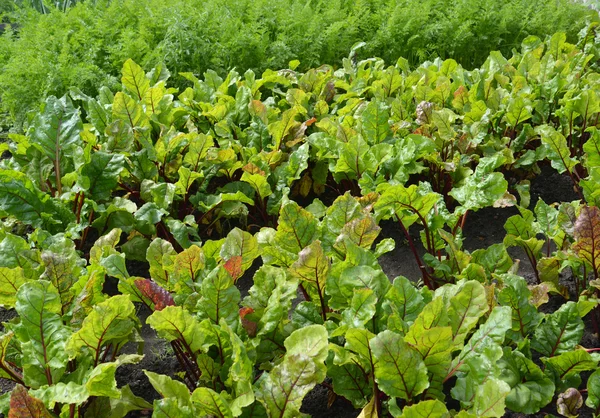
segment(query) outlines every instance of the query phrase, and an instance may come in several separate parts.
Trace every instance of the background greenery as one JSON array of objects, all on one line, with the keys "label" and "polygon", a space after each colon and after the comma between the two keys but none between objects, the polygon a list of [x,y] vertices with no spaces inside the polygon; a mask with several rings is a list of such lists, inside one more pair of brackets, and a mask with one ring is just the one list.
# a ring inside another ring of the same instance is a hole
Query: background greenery
[{"label": "background greenery", "polygon": [[[234,67],[242,71],[252,69],[260,73],[267,68],[285,68],[291,59],[301,60],[300,70],[326,63],[338,65],[358,41],[367,43],[358,52],[361,57],[377,56],[392,64],[401,56],[415,64],[434,57],[453,58],[466,67],[481,65],[491,50],[499,50],[507,56],[528,35],[544,36],[559,31],[567,32],[567,41],[575,41],[579,31],[599,16],[583,5],[564,0],[523,0],[501,1],[475,0],[235,0],[104,0],[80,2],[69,8],[54,8],[47,3],[42,14],[38,2],[23,1],[1,8],[5,21],[17,24],[5,27],[5,34],[0,39],[0,95],[5,127],[14,124],[17,131],[26,121],[26,114],[48,95],[61,96],[71,85],[94,95],[96,86],[105,85],[119,89],[118,75],[125,60],[131,58],[148,69],[163,61],[172,72],[191,71],[199,75],[209,68],[222,73]],[[185,80],[178,78],[175,82],[182,84]]]}]

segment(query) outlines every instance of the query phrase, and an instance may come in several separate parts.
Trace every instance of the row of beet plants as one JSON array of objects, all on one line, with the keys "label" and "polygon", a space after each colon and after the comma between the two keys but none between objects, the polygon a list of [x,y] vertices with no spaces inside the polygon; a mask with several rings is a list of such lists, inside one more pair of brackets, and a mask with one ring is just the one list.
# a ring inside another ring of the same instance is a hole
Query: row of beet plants
[{"label": "row of beet plants", "polygon": [[[509,60],[494,52],[482,67],[468,72],[452,60],[427,62],[412,71],[403,59],[386,69],[381,60],[345,61],[341,69],[324,66],[299,74],[293,61],[287,69],[256,74],[231,72],[224,79],[209,70],[202,80],[185,73],[192,86],[180,93],[167,85],[170,73],[162,66],[146,74],[132,60],[124,63],[121,92],[101,87],[99,97],[89,97],[74,89],[61,99],[49,97],[26,131],[0,146],[12,155],[0,163],[0,303],[18,312],[0,337],[0,375],[19,384],[1,398],[0,410],[16,417],[28,410],[40,416],[124,417],[129,411],[154,409],[153,416],[298,416],[303,397],[318,383],[363,411],[362,416],[501,417],[506,409],[531,415],[555,402],[558,413],[574,417],[583,403],[600,413],[600,381],[597,348],[580,346],[586,316],[598,335],[599,312],[600,212],[597,207],[600,187],[600,79],[591,58],[596,38],[591,30],[574,46],[560,33],[544,41],[530,36]],[[146,372],[161,398],[151,405],[114,381],[119,365],[140,363],[141,355],[122,354],[143,343],[135,304],[143,304],[153,312],[146,322],[169,343],[181,367],[181,380]],[[469,212],[491,207],[518,207],[519,214],[506,220],[504,242],[470,252],[461,246]],[[392,239],[378,239],[382,222],[391,220],[404,233],[422,277],[388,279],[377,260],[396,246]],[[569,177],[580,200],[559,203],[530,202],[529,183],[545,163]],[[542,308],[555,295],[570,296],[558,278],[568,269],[578,294],[553,313]],[[533,283],[527,283],[506,250],[521,246],[534,270]],[[254,264],[261,264],[244,299],[234,283]],[[131,260],[149,264],[149,277],[131,277],[127,269]],[[111,297],[103,291],[106,277],[116,278],[120,294]],[[419,227],[420,244],[408,231]]]}]

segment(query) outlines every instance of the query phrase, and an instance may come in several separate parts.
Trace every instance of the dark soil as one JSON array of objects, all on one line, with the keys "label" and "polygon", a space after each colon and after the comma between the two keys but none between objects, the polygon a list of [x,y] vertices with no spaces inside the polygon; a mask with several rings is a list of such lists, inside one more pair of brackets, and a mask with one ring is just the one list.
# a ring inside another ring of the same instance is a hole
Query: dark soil
[{"label": "dark soil", "polygon": [[[134,394],[143,398],[151,403],[160,396],[150,383],[143,370],[146,370],[171,377],[177,380],[176,373],[181,371],[179,364],[173,353],[169,343],[164,340],[157,337],[156,333],[150,326],[146,324],[146,320],[151,313],[149,309],[143,305],[139,303],[137,312],[142,324],[140,333],[144,340],[143,350],[144,358],[139,364],[127,364],[117,368],[116,379],[119,387],[129,384],[131,389]],[[129,344],[124,347],[123,352],[125,353],[134,354],[138,353],[138,344]],[[136,417],[147,416],[132,412],[126,416],[133,418]]]}]

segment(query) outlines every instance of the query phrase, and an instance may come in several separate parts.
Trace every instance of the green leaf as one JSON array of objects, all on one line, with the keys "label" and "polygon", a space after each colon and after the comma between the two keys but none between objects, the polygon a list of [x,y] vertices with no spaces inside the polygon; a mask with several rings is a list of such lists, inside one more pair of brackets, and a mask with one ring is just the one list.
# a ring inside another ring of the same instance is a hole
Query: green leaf
[{"label": "green leaf", "polygon": [[226,261],[237,255],[242,258],[241,264],[242,272],[244,272],[251,266],[253,262],[259,255],[258,241],[253,235],[238,228],[234,228],[227,236],[220,251],[221,258]]},{"label": "green leaf", "polygon": [[341,145],[341,150],[333,172],[337,181],[348,178],[358,180],[366,173],[370,173],[374,174],[379,163],[376,158],[367,142],[360,136],[360,135],[356,135],[350,138],[348,142]]},{"label": "green leaf", "polygon": [[250,307],[259,318],[257,330],[257,336],[270,334],[288,320],[288,314],[292,305],[292,300],[296,298],[296,292],[298,285],[297,280],[288,280],[283,270],[270,266],[262,266],[255,274],[253,279],[254,285],[249,289],[249,294],[244,300],[244,306]]},{"label": "green leaf", "polygon": [[458,356],[454,358],[449,376],[457,370],[459,370],[464,363],[471,358],[482,356],[484,352],[486,356],[496,356],[500,358],[502,354],[502,350],[501,346],[505,337],[506,331],[510,329],[512,325],[511,314],[511,308],[503,306],[495,307],[485,323],[476,330]]},{"label": "green leaf", "polygon": [[173,398],[184,405],[189,405],[191,399],[191,395],[186,385],[165,375],[161,375],[150,371],[144,370],[144,374],[147,376],[149,381],[157,392],[164,398]]},{"label": "green leaf", "polygon": [[327,366],[327,374],[332,380],[333,389],[335,393],[351,401],[355,408],[360,408],[364,406],[367,398],[371,395],[372,390],[369,379],[365,379],[363,370],[355,364],[350,363],[338,366],[333,364]]},{"label": "green leaf", "polygon": [[512,311],[512,326],[507,335],[514,341],[519,341],[527,337],[538,325],[542,319],[543,315],[538,312],[535,306],[530,303],[531,292],[528,287],[526,281],[521,277],[507,274],[502,276],[504,283],[504,287],[500,292],[498,296],[498,302],[502,305],[511,307]]},{"label": "green leaf", "polygon": [[14,171],[0,169],[0,210],[12,216],[25,223],[30,224],[35,227],[42,226],[45,212],[47,211],[48,203],[48,196],[43,194],[37,190],[31,181],[25,174]]},{"label": "green leaf", "polygon": [[265,176],[258,173],[256,174],[251,174],[247,172],[244,172],[240,180],[243,182],[250,184],[255,191],[260,199],[264,199],[272,194],[271,188]]},{"label": "green leaf", "polygon": [[205,416],[209,416],[221,418],[233,418],[231,410],[227,404],[226,400],[222,396],[209,388],[203,387],[194,390],[191,397],[192,401],[198,408],[199,412]]},{"label": "green leaf", "polygon": [[587,351],[580,349],[568,351],[556,356],[549,358],[541,358],[546,365],[545,374],[552,378],[558,390],[563,390],[571,386],[577,387],[580,383],[579,373],[584,371],[595,370],[598,363]]},{"label": "green leaf", "polygon": [[444,404],[438,400],[426,400],[410,406],[406,407],[402,410],[402,418],[449,418],[450,414],[448,410]]},{"label": "green leaf", "polygon": [[350,303],[350,307],[342,312],[342,320],[340,323],[338,328],[331,332],[330,336],[332,337],[344,335],[348,328],[363,328],[367,322],[371,320],[375,314],[376,310],[377,299],[372,289],[356,289]]},{"label": "green leaf", "polygon": [[429,193],[423,194],[416,185],[412,185],[407,188],[401,185],[396,185],[387,188],[375,204],[375,211],[379,219],[387,219],[392,216],[396,216],[400,218],[405,228],[407,228],[420,219],[426,219],[429,213],[440,199],[439,195],[435,193]]},{"label": "green leaf", "polygon": [[427,397],[443,398],[443,384],[452,360],[451,353],[453,348],[452,333],[452,328],[445,326],[444,327],[436,326],[425,328],[416,322],[410,329],[408,333],[405,337],[405,341],[410,344],[420,353],[427,368],[429,377],[430,385],[426,391]]},{"label": "green leaf", "polygon": [[371,340],[370,345],[377,360],[375,367],[375,378],[381,390],[389,396],[401,398],[410,401],[416,396],[423,392],[430,385],[427,376],[427,369],[419,353],[406,344],[400,335],[388,330],[378,334],[375,338]]},{"label": "green leaf", "polygon": [[466,178],[464,182],[461,186],[454,188],[448,193],[462,205],[460,212],[464,212],[468,210],[477,210],[491,206],[505,195],[507,190],[508,184],[502,173],[493,172],[494,169],[503,164],[506,159],[502,154],[499,153],[492,156],[481,158],[473,174]]},{"label": "green leaf", "polygon": [[142,68],[131,59],[128,59],[124,64],[122,70],[122,76],[121,80],[126,90],[131,94],[138,97],[138,100],[142,100],[150,86],[149,81]]},{"label": "green leaf", "polygon": [[539,367],[524,355],[518,351],[513,351],[509,348],[505,346],[503,358],[498,362],[499,366],[502,370],[499,378],[506,382],[511,386],[511,390],[506,399],[506,405],[510,410],[526,414],[535,414],[542,408],[551,402],[554,394],[555,386],[551,379],[547,378]]},{"label": "green leaf", "polygon": [[68,359],[65,349],[66,342],[70,335],[69,331],[63,324],[60,314],[62,306],[58,292],[49,281],[40,280],[23,284],[17,293],[16,310],[21,320],[20,324],[14,327],[14,333],[21,342],[24,383],[29,387],[34,388],[52,384],[59,381],[65,371]]},{"label": "green leaf", "polygon": [[316,240],[300,252],[298,256],[298,260],[290,267],[290,271],[293,276],[297,277],[303,282],[307,284],[317,292],[319,299],[324,298],[326,285],[327,276],[331,265],[330,260],[326,256],[319,240]]},{"label": "green leaf", "polygon": [[163,310],[154,312],[148,317],[146,322],[157,332],[158,336],[169,341],[173,341],[178,339],[184,341],[193,353],[200,352],[206,336],[198,320],[188,311],[180,306],[166,306]]},{"label": "green leaf", "polygon": [[19,267],[17,268],[0,267],[0,305],[6,308],[15,308],[16,296],[19,289],[22,285],[28,281],[24,274],[23,269]]},{"label": "green leaf", "polygon": [[395,278],[392,285],[386,294],[382,303],[383,310],[390,315],[394,315],[399,318],[407,324],[412,323],[417,317],[425,305],[422,295],[418,292],[414,285],[404,276],[400,276]]},{"label": "green leaf", "polygon": [[153,404],[153,411],[152,418],[170,418],[174,417],[183,418],[197,418],[197,411],[191,406],[186,405],[182,405],[174,398],[165,398],[163,399],[155,400]]},{"label": "green leaf", "polygon": [[591,128],[590,137],[583,146],[583,150],[584,150],[586,154],[585,165],[588,170],[594,167],[600,167],[600,131],[594,127]]},{"label": "green leaf", "polygon": [[587,388],[588,392],[588,396],[586,400],[586,405],[592,409],[597,410],[600,406],[600,369],[597,369],[588,379]]},{"label": "green leaf", "polygon": [[90,162],[85,164],[81,169],[80,176],[78,179],[78,185],[84,190],[88,192],[90,197],[97,201],[108,200],[118,184],[119,175],[123,170],[125,166],[125,157],[121,154],[113,154],[97,151],[92,154]]},{"label": "green leaf", "polygon": [[171,243],[163,239],[157,238],[152,241],[146,252],[146,258],[149,263],[149,272],[152,279],[168,290],[172,290],[175,284],[170,282],[169,277],[169,272],[173,265],[176,254]]},{"label": "green leaf", "polygon": [[526,99],[519,95],[509,100],[505,116],[506,121],[509,126],[515,128],[519,124],[525,121],[530,119],[532,116],[532,107],[530,101]]},{"label": "green leaf", "polygon": [[218,325],[220,320],[224,319],[228,325],[233,326],[239,319],[238,310],[238,306],[240,299],[240,292],[234,285],[234,280],[226,270],[222,267],[217,267],[202,281],[202,296],[196,306],[201,316],[208,318],[214,323]]},{"label": "green leaf", "polygon": [[161,182],[157,183],[147,179],[142,181],[140,188],[140,196],[146,201],[155,203],[160,209],[169,210],[174,198],[176,189],[176,185],[171,183],[165,183]]},{"label": "green leaf", "polygon": [[122,92],[116,92],[112,108],[112,118],[121,122],[122,126],[126,127],[127,131],[122,134],[127,144],[119,148],[123,150],[129,150],[133,139],[138,141],[146,151],[150,160],[154,159],[156,153],[152,144],[148,137],[148,130],[150,126],[149,120],[143,110],[142,106],[128,95]]},{"label": "green leaf", "polygon": [[486,381],[483,385],[478,388],[476,393],[472,410],[476,415],[478,417],[500,417],[504,416],[505,410],[505,400],[510,391],[510,387],[506,382],[492,377]]},{"label": "green leaf", "polygon": [[269,416],[290,417],[297,417],[304,397],[315,385],[324,379],[326,369],[323,363],[328,353],[327,331],[323,326],[313,325],[293,332],[285,341],[287,352],[282,363],[274,367],[271,372],[263,374],[258,383],[257,398],[265,407]]},{"label": "green leaf", "polygon": [[457,347],[462,347],[467,335],[477,323],[480,317],[484,315],[488,310],[487,300],[486,298],[485,289],[482,284],[476,281],[467,281],[460,289],[449,301],[448,315],[449,323],[452,328],[453,339]]},{"label": "green leaf", "polygon": [[73,334],[66,345],[66,350],[70,357],[73,358],[88,350],[94,360],[96,365],[104,348],[111,344],[119,345],[128,340],[132,332],[137,321],[135,314],[135,308],[128,295],[118,295],[112,297],[97,305],[84,320],[80,330]]},{"label": "green leaf", "polygon": [[366,140],[370,145],[378,144],[385,140],[389,136],[391,136],[391,132],[388,121],[389,117],[390,117],[388,109],[384,102],[374,99],[373,99],[366,106],[361,116],[363,133]]},{"label": "green leaf", "polygon": [[576,159],[572,158],[566,139],[561,133],[556,131],[553,127],[547,125],[537,126],[535,130],[541,137],[542,142],[548,151],[548,157],[551,161],[551,165],[560,173],[564,173],[566,171],[571,172],[577,163]]},{"label": "green leaf", "polygon": [[51,385],[47,385],[38,389],[31,391],[33,395],[42,400],[47,405],[52,409],[57,403],[76,404],[80,404],[86,401],[89,397],[89,393],[85,385],[78,384],[75,382],[71,381],[67,383],[61,382]]},{"label": "green leaf", "polygon": [[[229,334],[232,347],[231,358],[232,363],[229,371],[228,380],[224,383],[233,389],[231,395],[235,398],[227,409],[231,409],[232,413],[236,416],[241,415],[243,408],[252,404],[255,400],[255,396],[253,390],[252,383],[254,376],[254,364],[249,357],[246,347],[240,337],[229,327],[226,328]],[[220,327],[224,327],[223,322]]]},{"label": "green leaf", "polygon": [[310,213],[293,202],[289,202],[281,208],[279,224],[275,238],[277,243],[286,250],[291,252],[297,254],[319,237],[319,221]]},{"label": "green leaf", "polygon": [[183,161],[193,173],[200,170],[205,162],[208,151],[214,144],[214,142],[211,136],[195,132],[190,133],[188,138],[189,146],[188,151],[185,155]]},{"label": "green leaf", "polygon": [[[44,156],[48,158],[54,165],[55,175],[60,177],[61,171],[61,164],[65,156],[72,152],[71,148],[79,145],[81,140],[79,135],[83,128],[78,109],[75,109],[67,94],[59,99],[53,96],[49,96],[46,100],[42,112],[38,113],[31,124],[30,133],[31,141],[37,145]],[[60,182],[59,177],[56,181],[57,187]]]},{"label": "green leaf", "polygon": [[204,174],[192,171],[188,168],[182,165],[178,170],[179,179],[175,184],[176,188],[175,193],[182,196],[186,196],[188,193],[190,188],[194,182],[196,180],[204,177]]},{"label": "green leaf", "polygon": [[389,280],[383,271],[364,265],[344,268],[338,278],[331,273],[327,280],[327,294],[331,296],[328,303],[331,308],[336,309],[342,309],[348,307],[353,297],[354,291],[365,288],[372,289],[378,300],[381,300],[390,288]]},{"label": "green leaf", "polygon": [[584,332],[584,323],[580,316],[576,303],[572,302],[568,302],[563,305],[555,312],[546,316],[541,324],[536,328],[531,347],[543,355],[550,357],[572,350],[579,344]]}]

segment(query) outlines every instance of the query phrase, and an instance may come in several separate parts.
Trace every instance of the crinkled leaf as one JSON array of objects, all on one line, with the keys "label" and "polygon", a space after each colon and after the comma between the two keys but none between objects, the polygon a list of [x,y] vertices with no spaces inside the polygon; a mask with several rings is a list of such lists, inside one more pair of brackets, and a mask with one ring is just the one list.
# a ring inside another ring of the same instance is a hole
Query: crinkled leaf
[{"label": "crinkled leaf", "polygon": [[545,374],[552,378],[558,389],[566,389],[563,384],[578,386],[580,382],[578,375],[581,372],[596,369],[598,363],[587,351],[580,349],[568,351],[556,356],[549,358],[541,358],[546,365]]},{"label": "crinkled leaf", "polygon": [[318,238],[319,231],[318,220],[310,213],[294,202],[290,202],[281,208],[279,223],[275,237],[277,243],[286,250],[291,252],[297,254]]},{"label": "crinkled leaf", "polygon": [[586,405],[589,407],[597,410],[600,406],[600,369],[598,369],[589,377],[587,385],[588,395],[586,401]]},{"label": "crinkled leaf", "polygon": [[122,76],[121,80],[126,90],[133,95],[137,96],[138,100],[142,100],[147,91],[150,87],[149,79],[146,76],[142,68],[131,59],[128,59],[124,64],[122,70]]},{"label": "crinkled leaf", "polygon": [[384,331],[371,340],[370,345],[377,360],[375,367],[375,378],[381,390],[390,396],[397,397],[410,401],[417,395],[423,392],[430,385],[427,376],[427,369],[419,353],[406,344],[401,336],[391,331]]},{"label": "crinkled leaf", "polygon": [[36,282],[29,282],[22,285],[17,293],[16,310],[21,319],[21,323],[14,328],[15,335],[21,342],[24,383],[29,387],[36,388],[59,381],[65,370],[68,360],[65,346],[70,333],[63,324],[60,314],[62,306],[58,292],[49,281],[40,280]]},{"label": "crinkled leaf", "polygon": [[483,385],[478,388],[474,400],[474,404],[472,410],[476,415],[478,417],[500,417],[504,416],[505,410],[505,400],[510,391],[510,387],[506,382],[492,377],[486,381]]},{"label": "crinkled leaf", "polygon": [[500,378],[511,386],[511,390],[506,399],[506,404],[509,409],[513,411],[528,414],[535,414],[542,408],[551,402],[554,394],[555,386],[551,379],[545,376],[541,369],[534,363],[524,355],[518,351],[512,351],[507,347],[505,347],[503,356],[499,363],[501,370]]},{"label": "crinkled leaf", "polygon": [[337,238],[335,244],[335,248],[339,250],[345,255],[346,250],[346,240],[349,240],[359,246],[365,248],[369,249],[377,237],[381,229],[376,223],[373,217],[369,215],[361,219],[355,219],[346,224],[342,229],[339,236]]},{"label": "crinkled leaf", "polygon": [[405,228],[407,228],[422,217],[426,220],[428,215],[440,198],[439,194],[433,193],[429,193],[423,194],[416,185],[412,185],[407,188],[401,185],[396,185],[387,188],[375,204],[375,209],[378,218],[387,219],[392,216],[396,216],[400,218]]},{"label": "crinkled leaf", "polygon": [[555,312],[546,316],[541,324],[536,328],[531,347],[543,355],[550,357],[572,350],[578,345],[583,335],[584,329],[584,324],[579,314],[576,303],[572,302],[568,302],[563,305]]},{"label": "crinkled leaf", "polygon": [[476,281],[467,281],[460,289],[449,301],[448,315],[449,323],[452,328],[454,341],[458,348],[462,346],[467,335],[478,322],[480,317],[488,311],[487,299],[483,285]]},{"label": "crinkled leaf", "polygon": [[438,400],[426,400],[410,406],[405,407],[402,411],[402,418],[449,418],[450,414],[448,410],[444,404]]},{"label": "crinkled leaf", "polygon": [[512,328],[508,332],[508,336],[514,341],[519,341],[528,336],[531,331],[535,329],[541,320],[543,315],[537,312],[536,308],[530,301],[531,293],[527,286],[526,280],[521,277],[510,275],[505,275],[503,279],[505,287],[500,292],[498,296],[498,302],[502,305],[511,307],[512,311]]},{"label": "crinkled leaf", "polygon": [[246,271],[252,264],[255,259],[260,255],[259,252],[257,239],[251,234],[235,227],[231,232],[229,232],[221,248],[220,255],[223,260],[227,261],[236,256],[241,257],[241,266],[242,272]]},{"label": "crinkled leaf", "polygon": [[196,307],[201,315],[210,319],[213,323],[218,324],[222,317],[231,327],[238,319],[238,306],[240,299],[240,292],[234,285],[233,277],[222,267],[217,267],[202,281],[202,297],[197,303]]},{"label": "crinkled leaf", "polygon": [[290,271],[294,276],[299,278],[303,282],[314,288],[318,292],[319,298],[324,296],[327,276],[330,269],[330,261],[324,252],[320,241],[316,240],[300,252],[297,261],[290,267]]},{"label": "crinkled leaf", "polygon": [[153,240],[146,253],[146,258],[150,265],[149,270],[151,278],[168,290],[172,290],[175,284],[170,281],[169,272],[173,265],[176,254],[171,243],[162,239],[158,238]]},{"label": "crinkled leaf", "polygon": [[553,127],[547,125],[537,126],[536,131],[541,137],[542,142],[548,151],[548,158],[550,159],[552,167],[556,169],[559,173],[563,173],[566,171],[571,172],[577,163],[576,159],[572,158],[566,139],[561,133],[556,131]]},{"label": "crinkled leaf", "polygon": [[125,166],[125,157],[121,154],[116,154],[97,151],[92,154],[90,162],[85,164],[81,169],[80,176],[78,179],[78,184],[83,190],[87,191],[90,197],[97,201],[108,200],[118,184],[118,178]]},{"label": "crinkled leaf", "polygon": [[15,268],[0,267],[0,304],[6,308],[15,308],[16,296],[17,292],[21,286],[28,281],[24,274],[23,269],[19,267]]},{"label": "crinkled leaf", "polygon": [[131,334],[136,323],[135,308],[128,295],[118,295],[112,297],[97,305],[84,320],[80,330],[73,334],[67,343],[66,350],[73,359],[83,351],[90,350],[92,357],[97,361],[103,348],[110,344],[120,344],[127,340]]},{"label": "crinkled leaf", "polygon": [[203,387],[194,390],[191,397],[192,401],[197,407],[202,416],[208,416],[222,418],[234,418],[231,411],[226,401],[221,395],[209,388]]},{"label": "crinkled leaf", "polygon": [[193,353],[200,351],[205,339],[205,334],[198,320],[188,311],[180,306],[168,306],[160,311],[155,311],[146,321],[157,333],[160,337],[169,341],[173,341],[179,339],[186,342],[187,345]]}]

